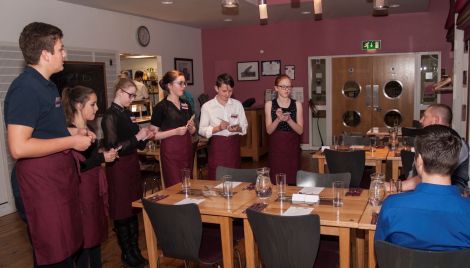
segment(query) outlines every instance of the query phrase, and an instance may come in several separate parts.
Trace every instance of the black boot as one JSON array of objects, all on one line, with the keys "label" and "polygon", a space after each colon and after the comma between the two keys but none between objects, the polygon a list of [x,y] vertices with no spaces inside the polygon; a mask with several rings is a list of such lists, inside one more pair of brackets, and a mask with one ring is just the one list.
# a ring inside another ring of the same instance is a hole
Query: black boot
[{"label": "black boot", "polygon": [[118,242],[122,252],[121,257],[122,261],[127,265],[133,267],[140,267],[143,263],[132,254],[132,249],[130,241],[130,230],[129,225],[130,219],[116,220],[114,222],[114,230],[117,236]]},{"label": "black boot", "polygon": [[129,224],[130,234],[130,238],[131,252],[136,259],[140,260],[143,264],[148,265],[148,261],[143,257],[139,248],[138,239],[139,241],[139,233],[138,220],[137,216],[132,216],[134,217],[130,218]]}]

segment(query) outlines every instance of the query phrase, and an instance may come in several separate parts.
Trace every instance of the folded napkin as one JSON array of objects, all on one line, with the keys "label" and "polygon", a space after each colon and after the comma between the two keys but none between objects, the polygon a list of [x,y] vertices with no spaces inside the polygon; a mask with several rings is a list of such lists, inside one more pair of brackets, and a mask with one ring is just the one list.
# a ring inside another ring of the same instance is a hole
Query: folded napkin
[{"label": "folded napkin", "polygon": [[[241,184],[243,182],[240,182],[232,181],[232,188],[234,188]],[[216,186],[213,188],[219,189],[223,189],[223,183],[221,183]]]},{"label": "folded napkin", "polygon": [[298,194],[293,194],[292,197],[292,201],[293,203],[298,202],[311,203],[315,203],[319,201],[319,197],[318,195],[314,195]]},{"label": "folded napkin", "polygon": [[242,190],[255,190],[255,186],[256,187],[255,183],[251,183]]},{"label": "folded napkin", "polygon": [[319,195],[324,189],[324,187],[303,187],[299,192],[299,194],[314,195]]},{"label": "folded napkin", "polygon": [[306,215],[310,214],[313,210],[313,208],[295,207],[291,206],[290,208],[285,211],[282,215],[283,216],[297,216]]},{"label": "folded napkin", "polygon": [[170,195],[160,195],[158,194],[147,198],[147,200],[155,202],[159,201],[168,197]]},{"label": "folded napkin", "polygon": [[204,199],[196,199],[190,198],[186,198],[180,201],[175,203],[175,205],[181,205],[195,203],[193,204],[198,204],[204,201]]},{"label": "folded napkin", "polygon": [[362,188],[349,188],[349,191],[344,195],[349,196],[360,196],[363,190]]},{"label": "folded napkin", "polygon": [[267,204],[263,203],[255,203],[253,204],[242,212],[245,213],[246,213],[246,210],[251,209],[259,212],[263,210],[263,209],[267,207]]}]

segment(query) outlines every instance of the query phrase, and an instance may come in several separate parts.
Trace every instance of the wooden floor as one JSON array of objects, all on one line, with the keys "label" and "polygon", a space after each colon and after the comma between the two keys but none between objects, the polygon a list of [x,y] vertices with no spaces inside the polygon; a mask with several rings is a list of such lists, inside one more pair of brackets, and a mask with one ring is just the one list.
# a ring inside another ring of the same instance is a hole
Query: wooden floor
[{"label": "wooden floor", "polygon": [[[0,218],[0,268],[25,268],[33,266],[31,249],[26,230],[26,226],[17,213],[13,213]],[[109,237],[102,246],[102,255],[103,267],[108,268],[114,268],[125,267],[122,263],[120,257],[120,250],[117,244],[116,236],[112,229],[112,225],[109,225]],[[267,157],[263,156],[259,162],[254,162],[250,159],[243,159],[242,164],[242,168],[255,168],[267,165]],[[312,159],[308,157],[309,152],[303,152],[301,167],[304,170],[308,170],[312,171],[317,169]],[[161,264],[165,267],[184,267],[183,261],[165,258]],[[147,257],[144,232],[143,229],[142,219],[140,216],[140,239],[139,243],[144,256]],[[202,174],[207,174],[206,169]]]}]

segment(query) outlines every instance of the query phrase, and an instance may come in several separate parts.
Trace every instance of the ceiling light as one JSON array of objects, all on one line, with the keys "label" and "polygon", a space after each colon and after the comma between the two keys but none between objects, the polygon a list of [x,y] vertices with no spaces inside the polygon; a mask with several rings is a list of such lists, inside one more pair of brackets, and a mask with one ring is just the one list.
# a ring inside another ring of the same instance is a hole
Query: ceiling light
[{"label": "ceiling light", "polygon": [[322,0],[313,0],[314,8],[314,14],[317,15],[322,14]]},{"label": "ceiling light", "polygon": [[374,4],[373,6],[375,10],[385,10],[389,8],[388,4],[388,0],[374,0],[373,4]]},{"label": "ceiling light", "polygon": [[233,20],[231,18],[227,18],[223,20],[226,22],[230,22]]},{"label": "ceiling light", "polygon": [[301,14],[303,15],[307,15],[312,13],[309,11],[302,11]]},{"label": "ceiling light", "polygon": [[161,1],[161,4],[166,5],[170,5],[174,3],[173,1],[169,0],[168,0]]},{"label": "ceiling light", "polygon": [[260,20],[266,20],[268,19],[267,6],[267,0],[259,0],[259,8]]},{"label": "ceiling light", "polygon": [[150,55],[128,55],[126,56],[125,57],[125,58],[132,59],[139,59],[152,58],[156,58],[156,56]]},{"label": "ceiling light", "polygon": [[238,0],[222,0],[221,3],[222,7],[225,8],[235,8],[239,6],[239,4]]}]

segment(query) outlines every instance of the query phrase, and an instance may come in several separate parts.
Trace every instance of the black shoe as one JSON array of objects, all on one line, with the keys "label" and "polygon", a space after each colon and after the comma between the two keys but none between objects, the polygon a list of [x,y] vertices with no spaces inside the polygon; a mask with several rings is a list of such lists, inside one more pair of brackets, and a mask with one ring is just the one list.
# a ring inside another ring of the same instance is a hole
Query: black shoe
[{"label": "black shoe", "polygon": [[115,225],[114,231],[116,232],[118,243],[121,249],[122,254],[121,255],[121,260],[127,265],[133,267],[140,267],[144,264],[139,259],[134,256],[132,248],[130,241],[130,236],[129,219],[125,219],[123,220],[114,220],[114,227]]},{"label": "black shoe", "polygon": [[149,265],[148,260],[143,257],[139,248],[138,243],[139,236],[138,231],[139,230],[138,225],[138,221],[137,216],[135,216],[130,219],[129,223],[130,241],[131,252],[135,258],[142,262],[145,265]]}]

